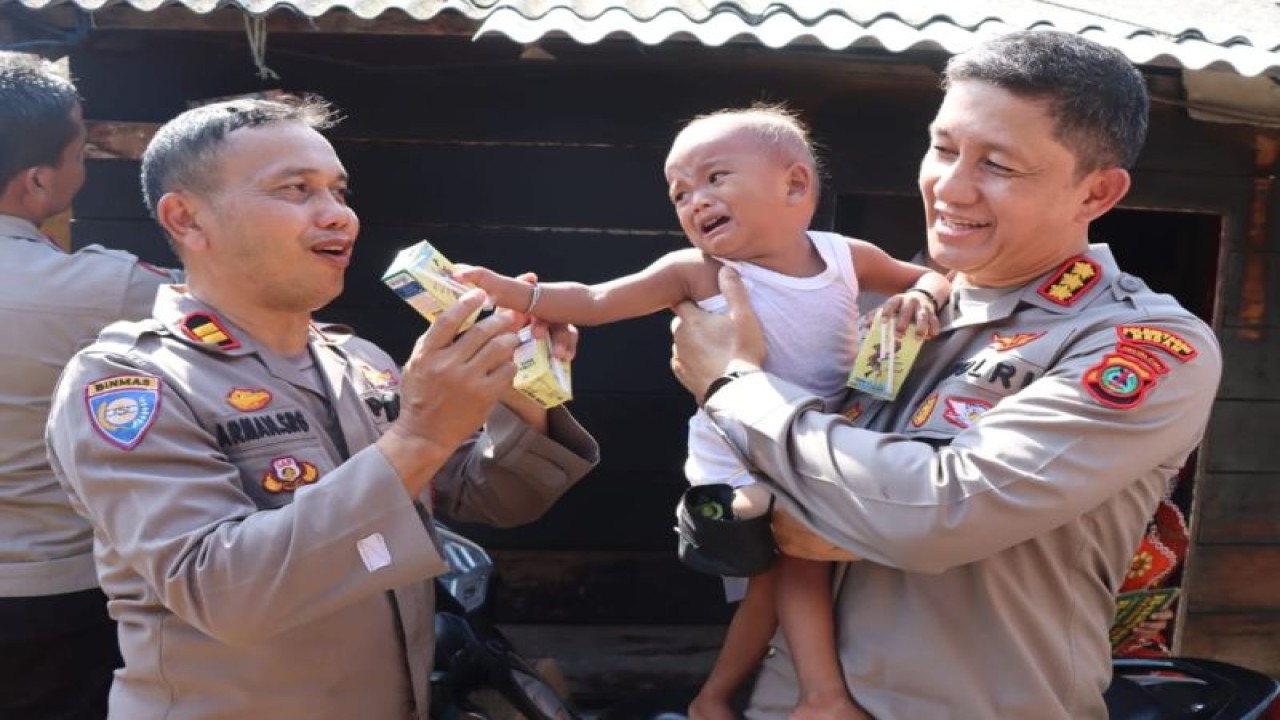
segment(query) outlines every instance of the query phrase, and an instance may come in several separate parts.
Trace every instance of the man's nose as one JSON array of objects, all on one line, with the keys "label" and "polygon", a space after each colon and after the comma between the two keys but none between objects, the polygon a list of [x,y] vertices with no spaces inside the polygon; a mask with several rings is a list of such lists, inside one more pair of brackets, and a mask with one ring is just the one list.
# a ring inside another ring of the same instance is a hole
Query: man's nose
[{"label": "man's nose", "polygon": [[957,205],[973,203],[977,198],[977,189],[972,177],[970,168],[964,163],[957,160],[949,163],[934,163],[932,168],[935,178],[933,185],[933,194],[940,200]]},{"label": "man's nose", "polygon": [[349,226],[357,220],[354,210],[336,196],[326,192],[321,200],[316,222],[318,226],[328,228],[339,228]]}]

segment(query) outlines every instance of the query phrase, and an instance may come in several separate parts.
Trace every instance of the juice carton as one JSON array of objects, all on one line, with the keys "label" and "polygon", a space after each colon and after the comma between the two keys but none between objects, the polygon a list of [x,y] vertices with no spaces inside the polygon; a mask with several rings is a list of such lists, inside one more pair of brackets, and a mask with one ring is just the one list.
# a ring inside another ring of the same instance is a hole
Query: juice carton
[{"label": "juice carton", "polygon": [[[453,265],[443,254],[424,240],[400,251],[382,277],[383,282],[428,320],[434,322],[438,315],[454,304],[471,286],[452,279]],[[460,332],[473,324],[481,310],[477,309],[460,327]]]},{"label": "juice carton", "polygon": [[901,336],[896,333],[893,317],[884,316],[878,308],[862,341],[847,383],[850,387],[887,400],[892,400],[900,389],[919,351],[922,341],[916,333],[914,323]]},{"label": "juice carton", "polygon": [[517,333],[521,343],[513,355],[517,366],[517,373],[513,383],[515,389],[546,408],[554,407],[572,399],[570,363],[552,357],[549,342],[546,338],[534,338],[530,327],[526,326]]}]

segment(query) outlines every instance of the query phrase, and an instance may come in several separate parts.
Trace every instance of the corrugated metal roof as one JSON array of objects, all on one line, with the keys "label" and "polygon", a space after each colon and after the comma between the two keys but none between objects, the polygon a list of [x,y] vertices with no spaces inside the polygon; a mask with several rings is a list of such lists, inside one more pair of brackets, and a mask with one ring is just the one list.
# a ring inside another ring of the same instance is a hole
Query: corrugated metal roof
[{"label": "corrugated metal roof", "polygon": [[16,0],[21,4],[33,10],[63,4],[71,4],[90,11],[100,10],[106,7],[128,6],[147,13],[163,6],[175,5],[187,7],[197,13],[205,14],[223,7],[238,7],[252,15],[263,15],[278,9],[290,9],[308,17],[318,17],[333,10],[346,10],[364,19],[373,19],[390,10],[399,10],[420,21],[428,20],[447,10],[452,10],[472,19],[478,20],[488,15],[495,2],[482,0]]},{"label": "corrugated metal roof", "polygon": [[1273,0],[982,0],[900,0],[873,2],[845,0],[628,0],[496,0],[484,18],[477,35],[502,34],[520,42],[533,42],[547,35],[566,35],[582,43],[594,43],[608,37],[630,37],[648,45],[681,39],[716,46],[732,41],[755,41],[774,48],[790,45],[818,45],[829,49],[882,48],[894,53],[917,48],[953,53],[963,51],[987,35],[1019,29],[1054,28],[1078,33],[1122,50],[1135,63],[1173,65],[1192,69],[1227,70],[1248,76],[1264,74],[1280,75],[1280,4]]},{"label": "corrugated metal roof", "polygon": [[34,9],[69,1],[90,11],[122,3],[147,12],[167,4],[180,4],[202,14],[230,4],[256,15],[287,7],[314,18],[339,8],[369,20],[395,8],[418,20],[427,20],[449,9],[481,23],[477,35],[498,34],[526,44],[550,35],[567,36],[586,44],[613,37],[633,38],[648,45],[674,40],[717,46],[734,41],[756,42],[775,48],[791,45],[819,46],[838,51],[854,48],[881,48],[893,53],[916,49],[961,52],[988,35],[1017,29],[1054,28],[1079,33],[1119,49],[1136,63],[1178,66],[1198,70],[1225,70],[1248,76],[1268,74],[1280,77],[1280,0],[286,0],[17,0]]}]

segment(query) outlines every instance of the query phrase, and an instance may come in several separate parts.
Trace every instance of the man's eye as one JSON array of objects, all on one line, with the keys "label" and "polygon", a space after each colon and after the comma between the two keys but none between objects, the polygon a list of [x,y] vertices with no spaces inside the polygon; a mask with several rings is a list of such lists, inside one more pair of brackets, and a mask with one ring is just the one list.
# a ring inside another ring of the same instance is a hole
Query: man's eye
[{"label": "man's eye", "polygon": [[987,160],[983,162],[989,169],[998,174],[1007,175],[1016,174],[1016,171],[1012,168],[1000,164],[990,160]]},{"label": "man's eye", "polygon": [[933,145],[932,149],[935,154],[945,157],[953,157],[957,154],[954,150],[946,146],[940,145]]},{"label": "man's eye", "polygon": [[687,192],[676,192],[671,197],[673,204],[679,204],[683,202],[687,196]]},{"label": "man's eye", "polygon": [[730,173],[723,171],[717,171],[711,173],[708,178],[710,183],[716,184]]},{"label": "man's eye", "polygon": [[335,198],[344,204],[349,202],[354,193],[355,192],[348,187],[341,187],[333,189],[332,191]]}]

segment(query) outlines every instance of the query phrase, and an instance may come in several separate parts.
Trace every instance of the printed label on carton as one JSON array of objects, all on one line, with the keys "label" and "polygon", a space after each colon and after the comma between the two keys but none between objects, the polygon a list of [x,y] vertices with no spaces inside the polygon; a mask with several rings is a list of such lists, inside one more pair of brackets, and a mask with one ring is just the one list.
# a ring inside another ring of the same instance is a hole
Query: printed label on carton
[{"label": "printed label on carton", "polygon": [[894,318],[885,316],[878,308],[870,325],[862,340],[853,369],[848,378],[847,386],[887,400],[893,400],[900,389],[919,351],[922,342],[912,323],[902,335],[896,333]]},{"label": "printed label on carton", "polygon": [[[470,286],[453,280],[453,264],[425,240],[400,251],[384,274],[382,281],[428,320],[434,322],[438,315],[453,305]],[[481,310],[477,309],[462,325],[458,331],[465,330],[473,324]]]},{"label": "printed label on carton", "polygon": [[554,407],[572,399],[570,364],[551,356],[549,341],[544,338],[534,339],[530,327],[520,329],[518,336],[521,342],[513,356],[517,366],[517,373],[513,383],[515,389],[546,408]]}]

